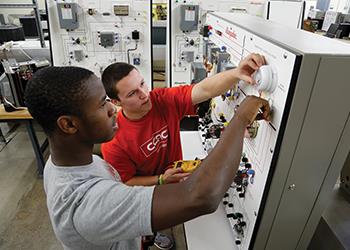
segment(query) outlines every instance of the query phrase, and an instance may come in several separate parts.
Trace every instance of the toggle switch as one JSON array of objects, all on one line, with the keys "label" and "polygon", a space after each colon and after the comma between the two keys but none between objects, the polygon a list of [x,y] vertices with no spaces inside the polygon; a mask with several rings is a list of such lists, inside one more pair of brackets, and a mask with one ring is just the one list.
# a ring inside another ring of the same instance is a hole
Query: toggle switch
[{"label": "toggle switch", "polygon": [[259,91],[273,92],[276,88],[277,84],[277,73],[275,69],[270,65],[263,65],[254,73],[253,77],[256,82],[256,86]]},{"label": "toggle switch", "polygon": [[237,218],[241,219],[242,217],[243,219],[243,214],[239,212],[236,212],[235,214]]}]

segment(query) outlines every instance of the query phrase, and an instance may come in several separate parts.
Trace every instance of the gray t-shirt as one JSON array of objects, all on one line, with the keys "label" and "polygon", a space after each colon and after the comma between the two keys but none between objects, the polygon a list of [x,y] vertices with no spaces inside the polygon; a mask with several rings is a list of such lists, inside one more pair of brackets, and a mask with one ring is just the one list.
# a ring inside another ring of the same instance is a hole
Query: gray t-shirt
[{"label": "gray t-shirt", "polygon": [[141,235],[148,235],[152,234],[151,223],[151,206],[154,187],[131,187],[121,183],[119,175],[115,172],[114,175],[110,172],[110,165],[94,154],[92,163],[88,165],[71,167],[62,167],[54,165],[50,157],[47,162],[44,171],[44,186],[47,197],[47,204],[52,225],[57,238],[61,241],[65,249],[91,249],[98,250],[100,249],[137,250],[141,249]]}]

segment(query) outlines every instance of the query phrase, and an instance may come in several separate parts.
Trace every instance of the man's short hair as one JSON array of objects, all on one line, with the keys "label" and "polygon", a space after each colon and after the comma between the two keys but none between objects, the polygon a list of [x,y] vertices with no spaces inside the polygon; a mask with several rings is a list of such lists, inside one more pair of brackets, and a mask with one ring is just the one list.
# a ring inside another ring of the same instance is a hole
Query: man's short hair
[{"label": "man's short hair", "polygon": [[80,116],[83,114],[82,110],[82,106],[86,97],[86,91],[87,87],[84,83],[94,74],[93,72],[84,68],[68,66],[69,67],[50,67],[44,68],[36,72],[26,86],[25,95],[25,102],[31,115],[34,117],[43,128],[45,132],[49,135],[56,129],[56,123],[58,118],[63,115],[75,115]]},{"label": "man's short hair", "polygon": [[116,85],[120,80],[128,75],[132,70],[136,69],[133,65],[127,64],[129,63],[117,62],[119,63],[114,63],[110,65],[103,71],[102,76],[102,81],[107,94],[110,98],[119,100],[118,93],[116,86]]}]

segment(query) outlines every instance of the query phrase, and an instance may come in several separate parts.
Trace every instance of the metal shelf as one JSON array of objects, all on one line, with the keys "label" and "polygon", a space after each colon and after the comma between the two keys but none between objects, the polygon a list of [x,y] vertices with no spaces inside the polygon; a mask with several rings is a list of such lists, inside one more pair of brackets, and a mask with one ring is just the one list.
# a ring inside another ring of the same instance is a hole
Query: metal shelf
[{"label": "metal shelf", "polygon": [[44,36],[41,24],[41,21],[39,11],[38,4],[36,0],[32,0],[32,4],[18,4],[14,3],[8,4],[0,4],[0,8],[30,8],[34,9],[34,12],[37,28],[40,40],[41,47],[44,48],[46,47],[44,39]]}]

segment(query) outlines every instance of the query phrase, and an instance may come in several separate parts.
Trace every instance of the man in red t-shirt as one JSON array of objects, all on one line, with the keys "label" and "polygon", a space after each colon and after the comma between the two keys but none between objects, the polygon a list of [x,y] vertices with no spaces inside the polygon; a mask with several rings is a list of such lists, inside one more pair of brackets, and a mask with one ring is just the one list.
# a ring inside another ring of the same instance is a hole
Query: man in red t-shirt
[{"label": "man in red t-shirt", "polygon": [[131,65],[124,63],[114,63],[107,67],[101,76],[108,96],[113,99],[122,107],[117,116],[117,124],[119,128],[113,140],[103,144],[101,148],[104,159],[116,169],[124,182],[129,185],[140,185],[145,186],[166,183],[178,182],[189,174],[182,173],[180,169],[166,168],[175,161],[182,159],[182,153],[180,139],[180,121],[185,115],[194,114],[195,110],[195,105],[226,92],[241,80],[254,84],[251,76],[261,65],[265,64],[265,60],[260,54],[251,54],[241,61],[238,67],[207,78],[197,84],[149,91],[139,71]]}]

